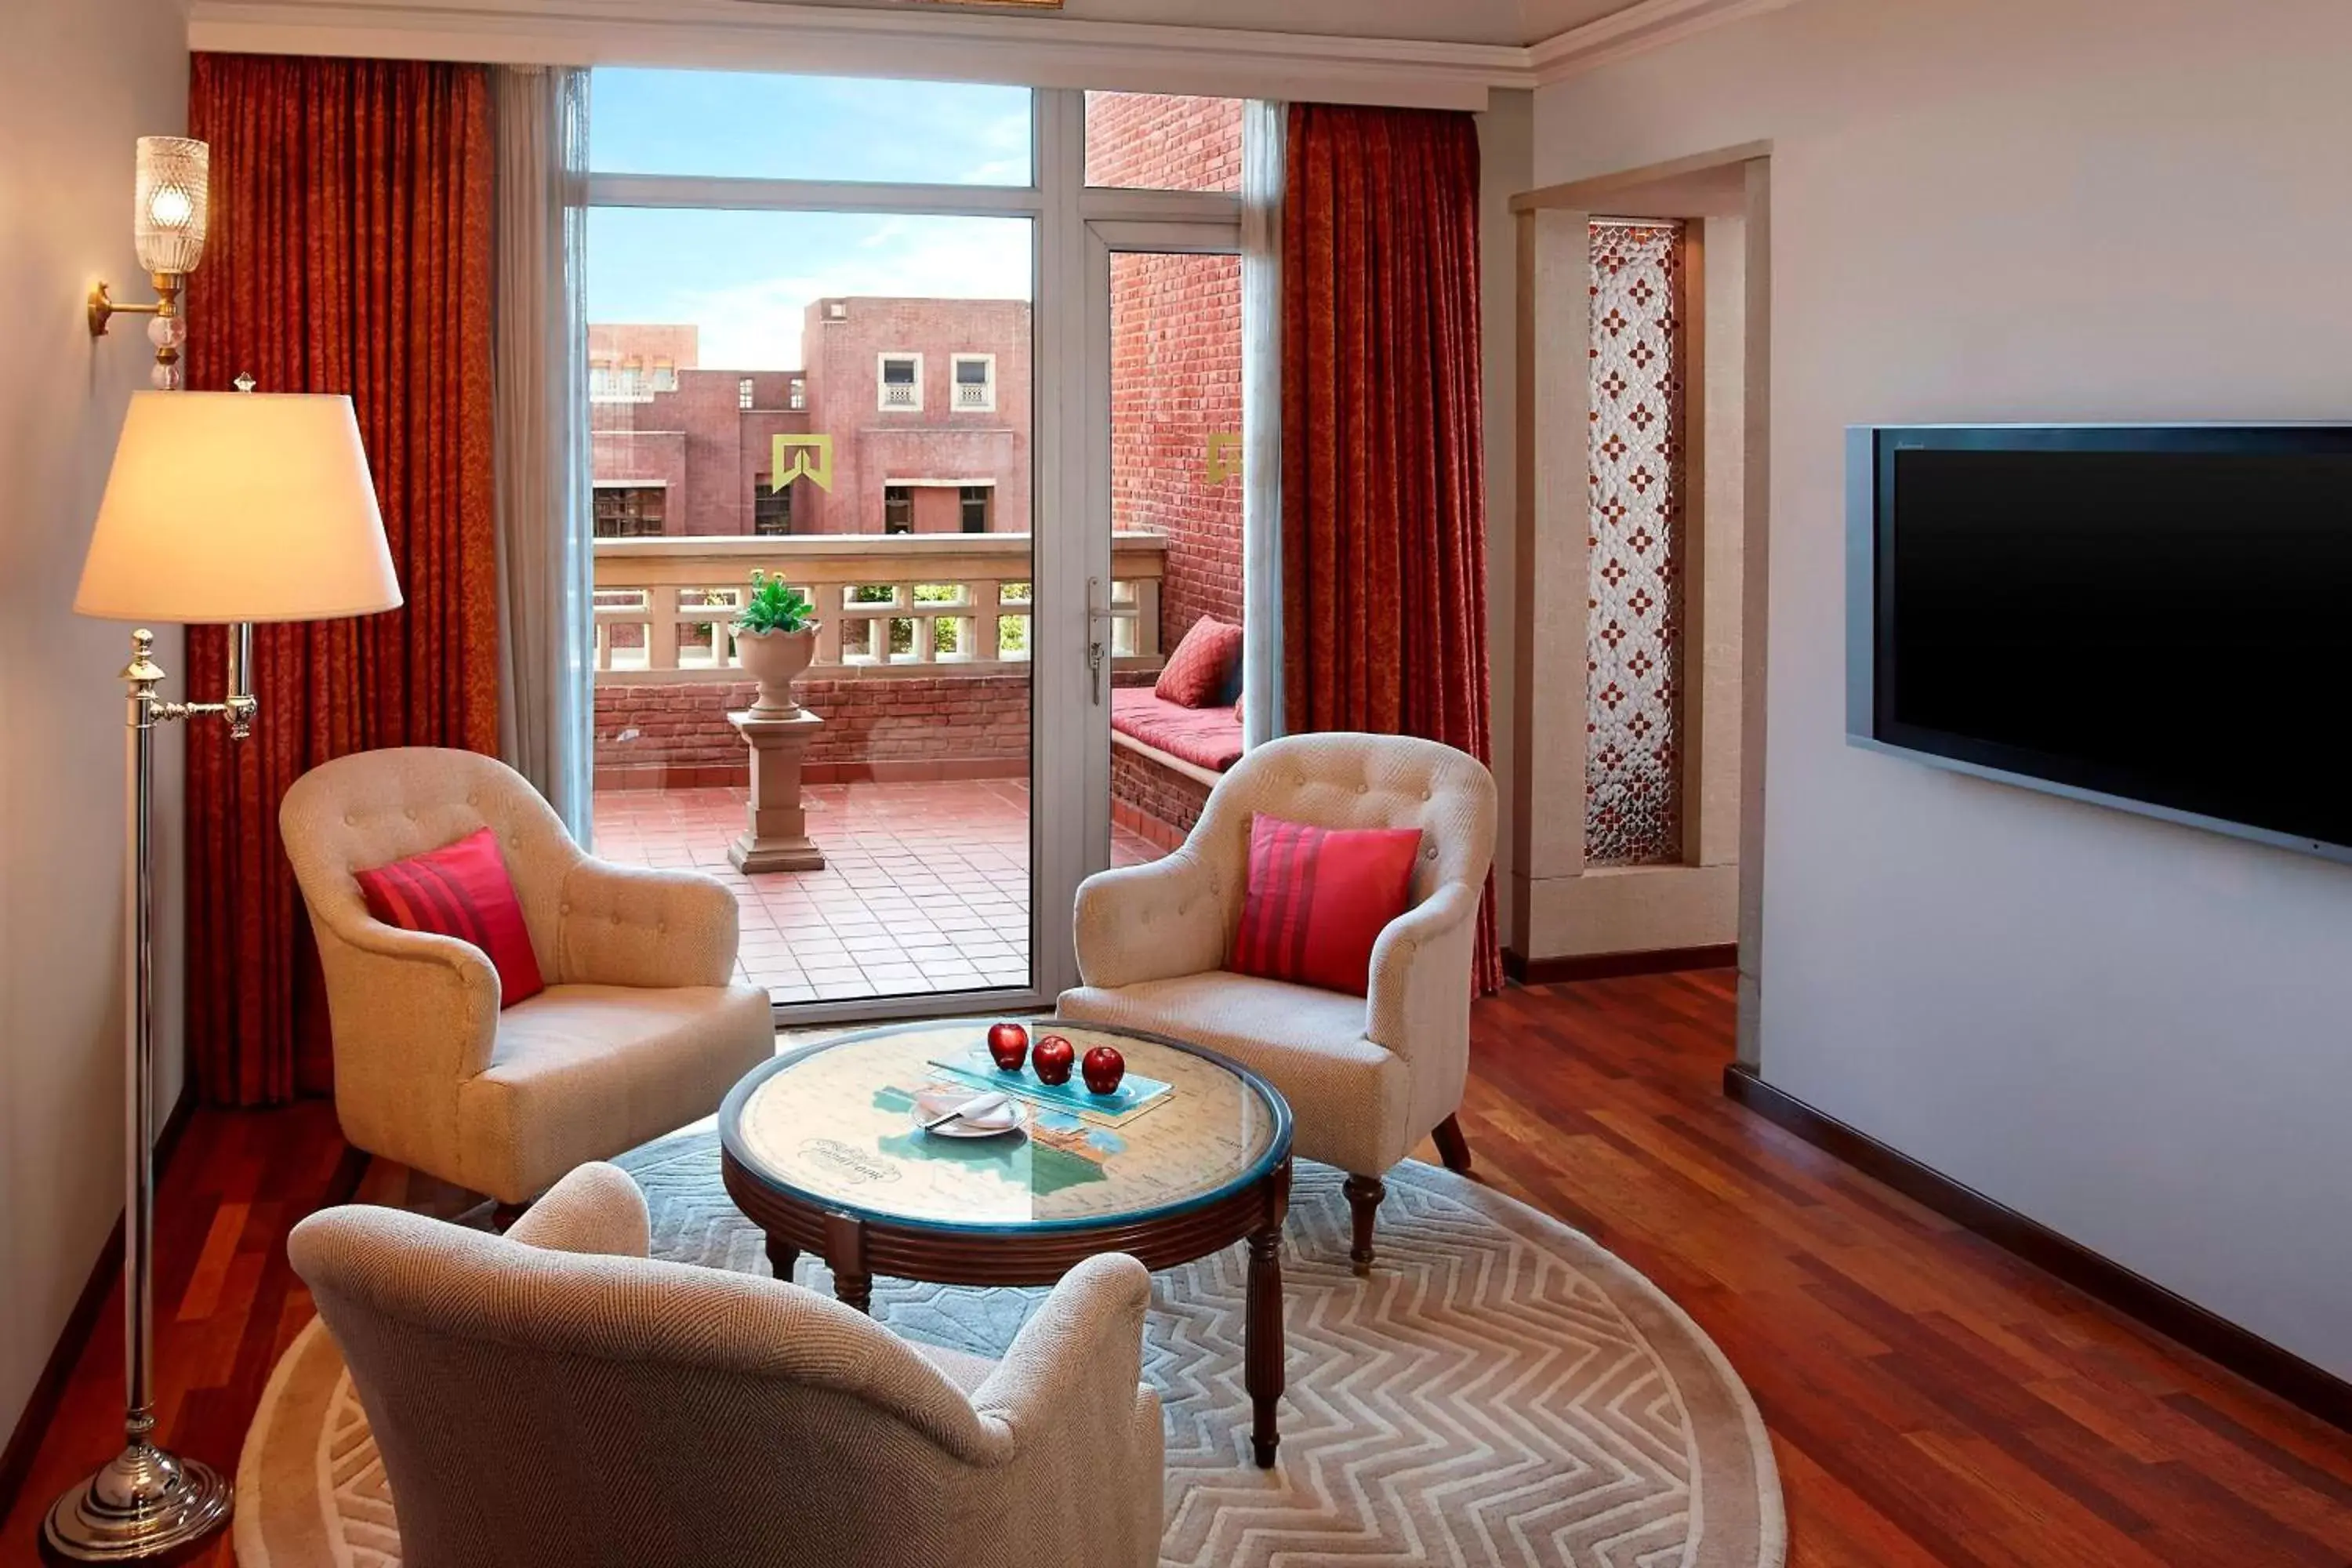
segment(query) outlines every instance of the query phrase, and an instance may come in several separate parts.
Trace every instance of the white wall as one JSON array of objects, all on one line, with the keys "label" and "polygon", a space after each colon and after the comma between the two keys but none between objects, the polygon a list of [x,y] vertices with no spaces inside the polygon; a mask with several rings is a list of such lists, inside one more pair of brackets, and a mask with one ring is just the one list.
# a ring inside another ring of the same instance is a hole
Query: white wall
[{"label": "white wall", "polygon": [[[129,628],[76,618],[68,607],[128,394],[144,384],[149,355],[142,319],[131,318],[94,345],[82,321],[81,300],[94,278],[109,278],[121,300],[150,299],[130,240],[134,137],[179,132],[185,113],[184,17],[172,0],[10,0],[0,62],[0,1438],[11,1430],[121,1206],[121,879],[124,837],[122,668]],[[180,1089],[179,742],[169,741],[158,805],[164,860],[159,1115]],[[159,659],[178,673],[181,637],[160,627]]]},{"label": "white wall", "polygon": [[1499,787],[1495,875],[1497,921],[1502,946],[1517,947],[1510,890],[1515,860],[1513,808],[1516,610],[1517,471],[1516,405],[1517,372],[1517,221],[1509,210],[1509,200],[1532,184],[1533,102],[1529,92],[1497,91],[1478,121],[1481,160],[1482,375],[1486,504],[1488,635],[1492,742],[1491,769]]},{"label": "white wall", "polygon": [[[1554,183],[1761,138],[1773,142],[1773,467],[1761,1072],[1770,1082],[2343,1376],[2352,1363],[2352,869],[1851,750],[1843,739],[1842,427],[1869,421],[2352,417],[2352,7],[2337,0],[1811,1],[1541,92],[1536,173]],[[2212,740],[2263,765],[2263,741],[2214,714]]]}]

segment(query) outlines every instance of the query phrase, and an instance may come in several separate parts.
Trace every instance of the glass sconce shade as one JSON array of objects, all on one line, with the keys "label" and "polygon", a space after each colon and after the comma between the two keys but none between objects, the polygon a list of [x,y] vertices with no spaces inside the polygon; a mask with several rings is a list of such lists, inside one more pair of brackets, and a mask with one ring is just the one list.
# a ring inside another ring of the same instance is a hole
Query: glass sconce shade
[{"label": "glass sconce shade", "polygon": [[208,217],[208,145],[201,141],[174,137],[146,137],[138,139],[134,226],[137,251],[142,266],[151,273],[187,274],[195,268],[203,254]]}]

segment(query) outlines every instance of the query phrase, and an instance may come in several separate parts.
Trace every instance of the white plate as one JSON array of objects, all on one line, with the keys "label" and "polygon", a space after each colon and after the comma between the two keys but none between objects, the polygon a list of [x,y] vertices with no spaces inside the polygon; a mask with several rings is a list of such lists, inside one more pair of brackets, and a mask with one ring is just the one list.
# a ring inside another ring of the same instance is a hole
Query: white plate
[{"label": "white plate", "polygon": [[[927,1131],[933,1136],[966,1139],[1000,1137],[1020,1131],[1029,1122],[1029,1108],[1022,1100],[1007,1095],[1002,1110],[979,1119],[961,1119]],[[989,1090],[960,1089],[927,1092],[917,1097],[911,1118],[919,1129]]]}]

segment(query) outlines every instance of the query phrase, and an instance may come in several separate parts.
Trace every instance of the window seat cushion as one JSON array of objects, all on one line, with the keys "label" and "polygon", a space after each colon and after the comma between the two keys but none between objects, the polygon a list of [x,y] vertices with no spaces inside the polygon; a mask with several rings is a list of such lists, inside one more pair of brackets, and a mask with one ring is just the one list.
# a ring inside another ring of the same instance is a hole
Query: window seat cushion
[{"label": "window seat cushion", "polygon": [[1154,749],[1215,773],[1228,771],[1242,756],[1242,723],[1237,708],[1191,708],[1160,698],[1150,688],[1118,688],[1112,690],[1112,729]]}]

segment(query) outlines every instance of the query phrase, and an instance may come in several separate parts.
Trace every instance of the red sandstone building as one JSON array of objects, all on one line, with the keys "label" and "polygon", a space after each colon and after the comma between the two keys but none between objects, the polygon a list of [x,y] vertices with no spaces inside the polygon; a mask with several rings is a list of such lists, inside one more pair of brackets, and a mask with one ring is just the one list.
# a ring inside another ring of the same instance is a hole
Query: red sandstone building
[{"label": "red sandstone building", "polygon": [[[667,325],[599,325],[589,329],[596,522],[598,537],[1029,531],[1031,499],[1031,306],[1017,300],[822,298],[805,308],[803,370],[754,371],[700,366],[697,328]],[[786,437],[787,484],[774,485],[777,437]]]}]

